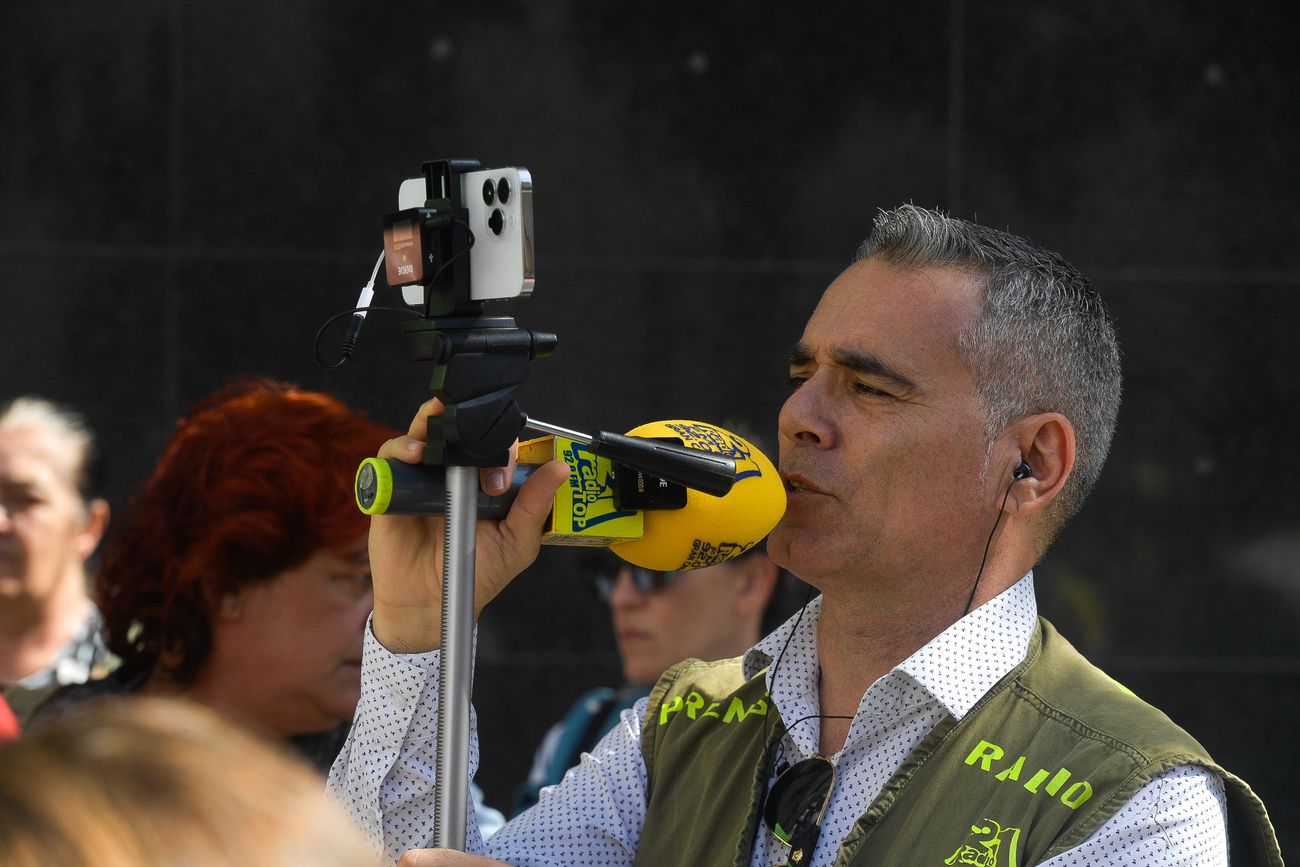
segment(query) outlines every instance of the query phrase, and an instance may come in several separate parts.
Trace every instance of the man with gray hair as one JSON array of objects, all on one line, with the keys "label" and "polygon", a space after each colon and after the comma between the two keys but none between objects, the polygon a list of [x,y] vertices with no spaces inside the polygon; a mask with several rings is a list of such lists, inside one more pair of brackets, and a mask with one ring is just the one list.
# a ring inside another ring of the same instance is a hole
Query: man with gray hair
[{"label": "man with gray hair", "polygon": [[[1059,256],[1018,237],[908,205],[881,214],[855,262],[827,287],[790,355],[791,394],[779,414],[780,464],[788,508],[767,542],[770,558],[822,592],[820,598],[734,661],[676,665],[565,780],[484,844],[469,826],[470,850],[511,864],[890,865],[1226,865],[1229,827],[1234,828],[1234,863],[1282,864],[1277,842],[1260,800],[1186,732],[1090,664],[1036,612],[1033,568],[1097,480],[1115,427],[1121,383],[1118,347],[1109,315],[1088,280]],[[436,765],[429,721],[435,705],[440,578],[426,546],[442,531],[438,519],[386,516],[371,523],[375,603],[354,730],[331,774],[331,784],[393,856],[430,841],[427,793]],[[476,603],[480,609],[535,557],[551,494],[567,473],[551,464],[536,470],[504,521],[479,523]],[[386,443],[380,456],[418,462],[427,418],[442,408],[432,401],[419,411],[408,436]],[[476,855],[427,850],[407,855],[407,864],[483,864]]]},{"label": "man with gray hair", "polygon": [[106,501],[91,496],[89,480],[94,447],[92,435],[78,415],[40,398],[22,397],[0,408],[0,694],[22,722],[56,688],[105,675],[112,659],[101,638],[99,614],[88,594],[85,566],[104,533],[110,513]]}]

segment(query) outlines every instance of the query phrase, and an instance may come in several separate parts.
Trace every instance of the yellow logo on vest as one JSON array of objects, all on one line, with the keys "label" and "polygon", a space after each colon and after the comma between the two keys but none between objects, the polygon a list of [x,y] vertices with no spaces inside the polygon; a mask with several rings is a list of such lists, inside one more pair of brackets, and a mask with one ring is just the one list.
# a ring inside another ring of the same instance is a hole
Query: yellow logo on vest
[{"label": "yellow logo on vest", "polygon": [[[1064,767],[1054,772],[1041,768],[1025,779],[1022,786],[1029,792],[1037,794],[1041,791],[1051,797],[1057,797],[1067,808],[1076,809],[1093,795],[1092,785],[1086,780],[1080,780],[1065,788],[1065,784],[1070,781],[1073,773]],[[965,763],[989,773],[994,773],[994,764],[1004,759],[1005,751],[1001,746],[982,739],[965,759]],[[1025,768],[1027,756],[1018,756],[996,772],[996,780],[1003,782],[1020,782]]]},{"label": "yellow logo on vest", "polygon": [[973,843],[963,843],[949,858],[945,859],[944,864],[951,865],[972,865],[972,867],[1017,867],[1017,846],[1021,830],[1017,828],[1004,827],[994,820],[984,818],[982,823],[970,826],[970,836],[975,838]]},{"label": "yellow logo on vest", "polygon": [[724,712],[719,701],[711,701],[706,705],[706,698],[696,691],[692,691],[684,697],[680,695],[675,696],[660,707],[659,724],[662,726],[667,724],[671,716],[684,710],[689,719],[706,718],[720,719],[725,725],[738,721],[742,722],[751,715],[767,716],[767,701],[762,697],[747,708],[739,697],[733,697]]}]

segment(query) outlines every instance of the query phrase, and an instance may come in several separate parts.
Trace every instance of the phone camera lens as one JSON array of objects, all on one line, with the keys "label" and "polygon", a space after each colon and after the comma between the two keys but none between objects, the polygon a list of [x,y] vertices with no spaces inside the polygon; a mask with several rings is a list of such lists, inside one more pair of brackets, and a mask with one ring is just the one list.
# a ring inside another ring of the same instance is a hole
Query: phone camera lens
[{"label": "phone camera lens", "polygon": [[495,188],[491,179],[484,180],[482,191],[482,196],[485,204],[492,205],[495,198]]},{"label": "phone camera lens", "polygon": [[501,235],[503,230],[505,221],[503,211],[499,208],[494,208],[488,220],[488,226],[495,235]]},{"label": "phone camera lens", "polygon": [[496,189],[497,197],[501,204],[508,204],[512,191],[508,179],[503,177],[497,181]]}]

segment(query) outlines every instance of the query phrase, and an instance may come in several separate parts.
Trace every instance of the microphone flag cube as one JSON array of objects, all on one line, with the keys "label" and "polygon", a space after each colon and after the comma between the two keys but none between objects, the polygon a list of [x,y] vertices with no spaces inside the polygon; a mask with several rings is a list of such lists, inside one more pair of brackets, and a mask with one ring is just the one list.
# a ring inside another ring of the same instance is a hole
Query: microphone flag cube
[{"label": "microphone flag cube", "polygon": [[600,547],[631,539],[640,539],[644,534],[644,511],[621,508],[617,498],[616,467],[608,458],[596,455],[583,443],[559,436],[546,436],[521,443],[518,452],[518,463],[540,465],[552,459],[563,461],[569,466],[569,480],[557,490],[542,540],[546,544]]}]

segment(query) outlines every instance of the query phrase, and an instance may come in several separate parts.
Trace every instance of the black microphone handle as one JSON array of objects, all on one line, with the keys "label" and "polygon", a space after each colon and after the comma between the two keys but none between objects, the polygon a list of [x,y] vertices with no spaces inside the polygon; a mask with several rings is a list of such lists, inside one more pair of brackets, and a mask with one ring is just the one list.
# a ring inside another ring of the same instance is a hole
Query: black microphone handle
[{"label": "black microphone handle", "polygon": [[[392,490],[389,503],[383,514],[398,515],[439,515],[446,513],[447,501],[444,467],[407,463],[395,460],[387,460],[392,482]],[[517,464],[510,486],[504,494],[492,496],[479,489],[477,501],[477,514],[479,518],[499,520],[506,516],[521,486],[537,467],[533,465]]]}]

